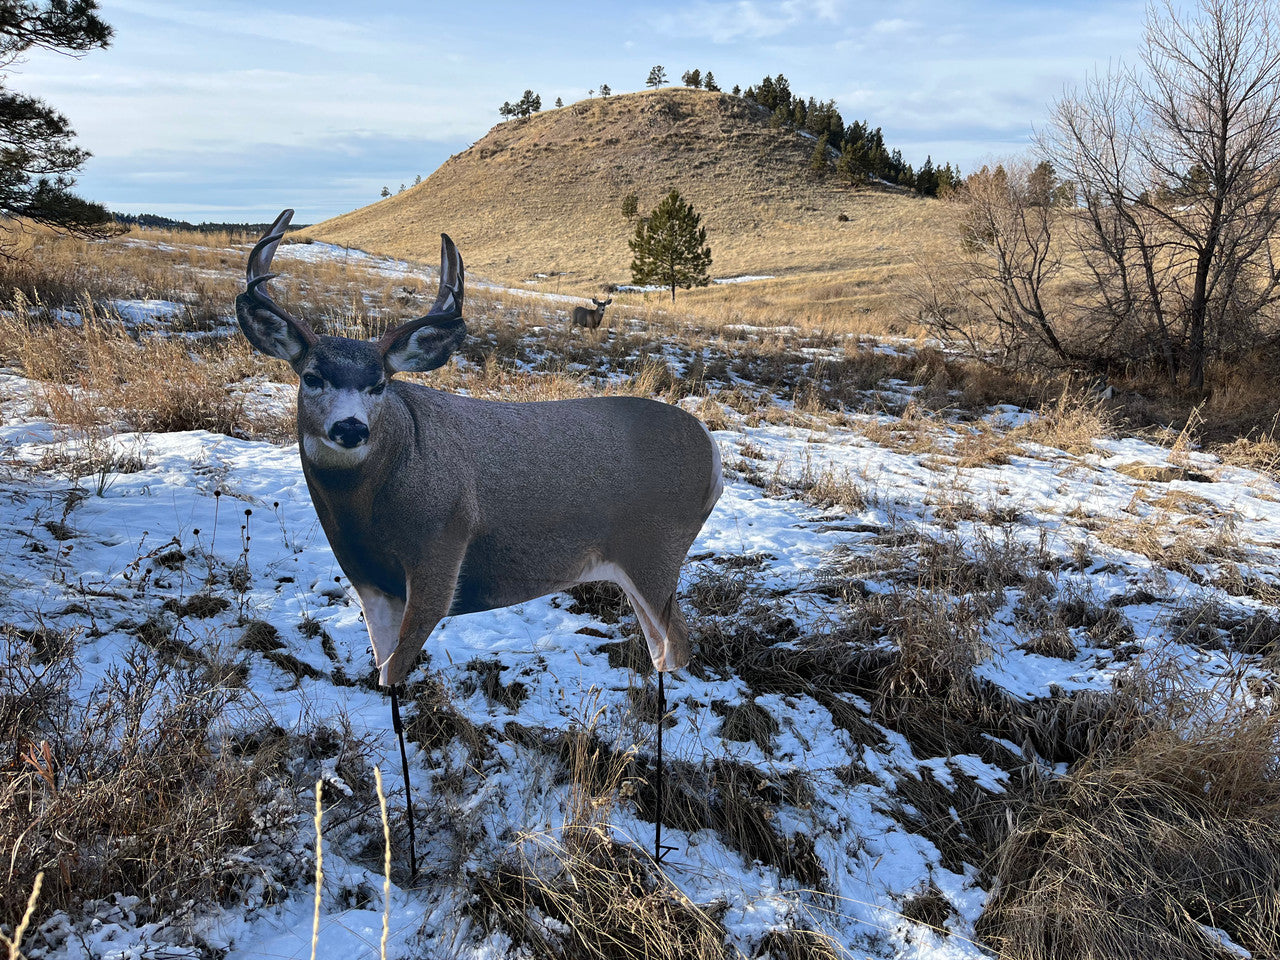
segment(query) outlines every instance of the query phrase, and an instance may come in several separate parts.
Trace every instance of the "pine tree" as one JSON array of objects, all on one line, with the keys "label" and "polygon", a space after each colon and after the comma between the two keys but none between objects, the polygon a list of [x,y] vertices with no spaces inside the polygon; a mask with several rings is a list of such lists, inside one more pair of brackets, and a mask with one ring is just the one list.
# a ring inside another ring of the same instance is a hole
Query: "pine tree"
[{"label": "pine tree", "polygon": [[700,70],[696,68],[685,72],[682,76],[682,83],[687,86],[697,89],[701,88],[702,84],[702,78]]},{"label": "pine tree", "polygon": [[621,209],[624,218],[629,221],[637,217],[638,213],[638,194],[632,193],[623,198]]},{"label": "pine tree", "polygon": [[938,174],[932,163],[931,156],[927,156],[925,162],[917,173],[915,179],[915,188],[918,193],[927,196],[936,196],[938,192],[939,181]]},{"label": "pine tree", "polygon": [[754,90],[749,87],[746,95],[747,99],[753,100],[771,111],[777,106],[778,102],[772,79],[766,76]]},{"label": "pine tree", "polygon": [[792,101],[792,94],[790,89],[789,82],[783,74],[779,73],[774,77],[772,82],[776,99],[776,104],[790,109]]},{"label": "pine tree", "polygon": [[555,104],[555,108],[562,108],[564,105],[563,101],[561,97],[557,97]]},{"label": "pine tree", "polygon": [[646,86],[653,88],[661,87],[666,81],[666,76],[665,69],[660,65],[655,65],[650,71],[646,82]]},{"label": "pine tree", "polygon": [[391,192],[388,186],[384,185],[382,188],[380,195],[383,199],[391,196]]},{"label": "pine tree", "polygon": [[648,217],[637,224],[636,235],[628,242],[634,256],[631,266],[633,282],[639,284],[658,283],[671,290],[672,301],[675,301],[677,287],[707,286],[710,282],[708,272],[711,262],[711,252],[706,243],[706,228],[700,226],[700,217],[674,188],[658,205]]},{"label": "pine tree", "polygon": [[528,88],[524,93],[521,99],[513,108],[516,116],[523,117],[527,117],[541,110],[541,97]]},{"label": "pine tree", "polygon": [[716,82],[711,71],[707,71],[703,80],[703,85],[706,90],[715,92],[719,92],[720,88]]},{"label": "pine tree", "polygon": [[828,169],[828,155],[829,138],[827,133],[823,133],[818,139],[811,157],[810,166],[810,171],[819,176],[825,175]]},{"label": "pine tree", "polygon": [[608,98],[612,93],[611,89],[608,84],[602,84],[599,88],[600,95],[604,98]]},{"label": "pine tree", "polygon": [[[109,228],[111,218],[105,207],[71,194],[75,174],[91,154],[71,143],[75,134],[67,119],[39,99],[6,88],[0,79],[0,214],[88,234],[100,234]],[[113,31],[97,14],[98,4],[93,0],[0,0],[0,70],[11,65],[33,46],[73,55],[108,46]]]}]

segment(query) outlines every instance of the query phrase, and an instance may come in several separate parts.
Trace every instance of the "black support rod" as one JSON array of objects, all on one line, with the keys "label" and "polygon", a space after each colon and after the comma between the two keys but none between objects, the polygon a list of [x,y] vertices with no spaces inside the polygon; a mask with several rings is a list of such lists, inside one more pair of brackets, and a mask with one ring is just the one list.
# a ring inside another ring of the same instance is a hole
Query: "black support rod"
[{"label": "black support rod", "polygon": [[391,685],[390,692],[393,728],[398,740],[406,798],[407,819],[409,838],[410,883],[414,882],[418,875],[416,859],[415,826],[410,776],[401,718],[399,708],[397,686]]},{"label": "black support rod", "polygon": [[662,830],[664,807],[663,728],[666,715],[666,705],[664,685],[664,672],[657,671],[657,684],[659,707],[657,729],[655,788],[656,798],[655,821],[654,858],[656,864],[661,864],[665,853],[675,848],[662,845]]}]

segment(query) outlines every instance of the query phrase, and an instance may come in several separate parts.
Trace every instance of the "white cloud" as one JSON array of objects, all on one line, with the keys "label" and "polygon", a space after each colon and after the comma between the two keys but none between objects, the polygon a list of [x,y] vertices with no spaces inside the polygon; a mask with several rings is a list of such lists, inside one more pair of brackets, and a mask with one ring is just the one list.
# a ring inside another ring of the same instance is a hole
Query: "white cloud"
[{"label": "white cloud", "polygon": [[370,30],[368,19],[347,20],[273,11],[261,5],[247,6],[236,3],[221,3],[216,6],[186,2],[177,4],[171,0],[110,0],[108,11],[115,9],[172,25],[205,33],[233,34],[286,44],[299,44],[327,52],[357,55],[385,48],[387,38]]},{"label": "white cloud", "polygon": [[684,37],[704,38],[717,43],[727,43],[743,39],[761,39],[779,36],[799,26],[815,22],[833,24],[839,21],[844,5],[842,0],[783,0],[779,2],[764,0],[735,0],[727,3],[701,0],[681,12],[657,17],[657,24],[665,32]]},{"label": "white cloud", "polygon": [[870,32],[877,34],[898,34],[906,32],[917,26],[912,22],[902,18],[880,19],[871,25]]}]

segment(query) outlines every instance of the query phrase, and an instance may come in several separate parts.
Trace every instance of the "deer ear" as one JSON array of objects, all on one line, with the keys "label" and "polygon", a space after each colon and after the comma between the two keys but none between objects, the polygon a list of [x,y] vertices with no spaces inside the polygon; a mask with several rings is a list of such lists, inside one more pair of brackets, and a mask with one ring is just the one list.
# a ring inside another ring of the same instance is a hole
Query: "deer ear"
[{"label": "deer ear", "polygon": [[285,360],[296,370],[303,356],[316,341],[314,334],[282,310],[265,298],[254,296],[254,292],[250,291],[238,296],[236,300],[236,313],[241,330],[254,347],[267,355]]},{"label": "deer ear", "polygon": [[428,316],[404,325],[390,334],[379,344],[382,349],[386,366],[392,373],[401,371],[424,372],[440,367],[457,348],[466,336],[466,322],[458,317],[436,317]]}]

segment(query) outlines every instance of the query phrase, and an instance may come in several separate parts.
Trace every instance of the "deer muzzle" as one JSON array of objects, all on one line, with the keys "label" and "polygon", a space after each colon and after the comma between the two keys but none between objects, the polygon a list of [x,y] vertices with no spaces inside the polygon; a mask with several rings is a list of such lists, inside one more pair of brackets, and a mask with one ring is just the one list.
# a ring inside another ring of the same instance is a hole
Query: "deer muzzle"
[{"label": "deer muzzle", "polygon": [[359,446],[367,441],[369,437],[369,428],[367,424],[355,417],[348,417],[333,424],[328,431],[329,439],[343,448],[351,449]]}]

